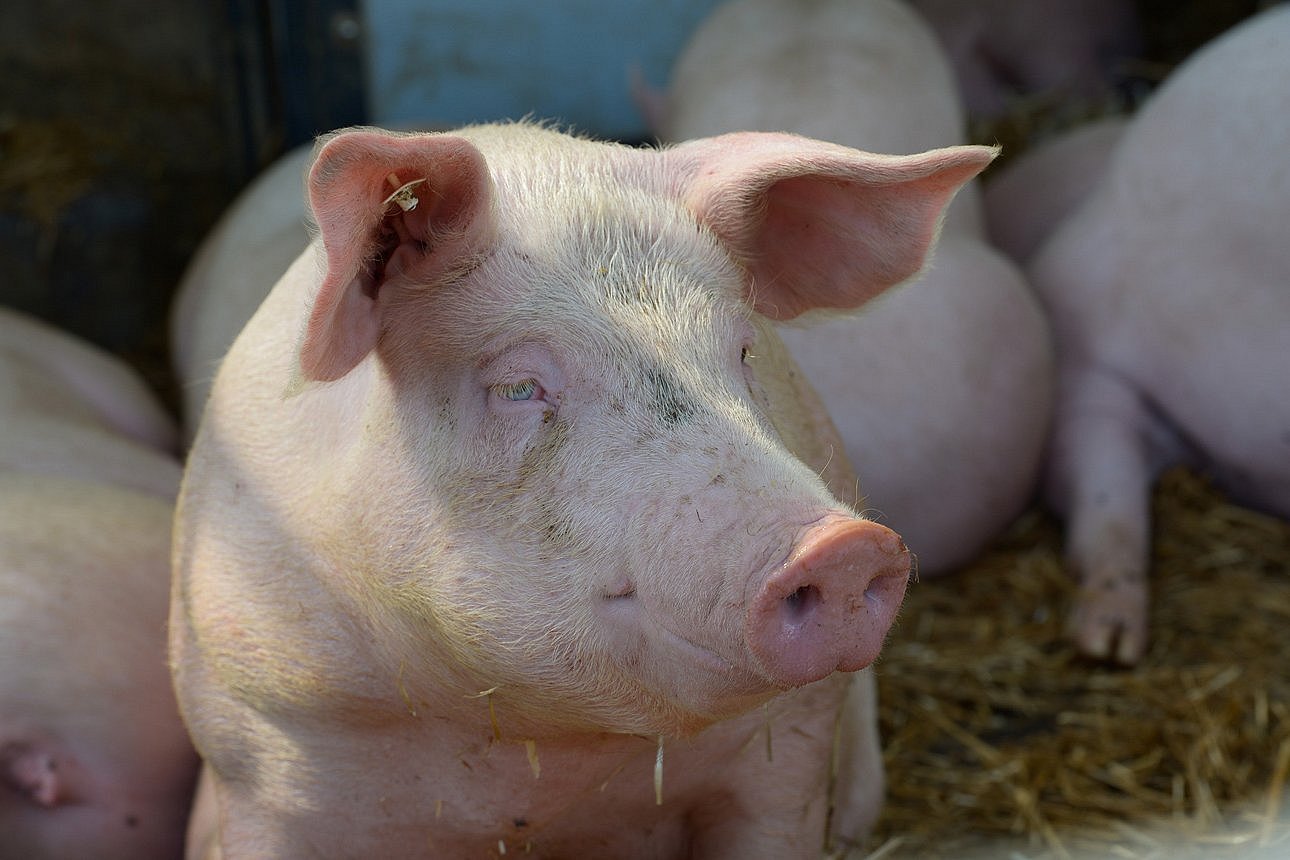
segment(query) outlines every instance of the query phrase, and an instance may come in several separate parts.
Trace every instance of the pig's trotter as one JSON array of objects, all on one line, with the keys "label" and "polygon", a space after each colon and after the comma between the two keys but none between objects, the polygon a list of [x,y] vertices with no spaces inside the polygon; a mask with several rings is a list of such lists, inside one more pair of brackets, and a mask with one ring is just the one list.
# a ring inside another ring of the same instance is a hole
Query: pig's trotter
[{"label": "pig's trotter", "polygon": [[1084,577],[1068,620],[1069,633],[1082,653],[1097,659],[1111,660],[1124,665],[1134,665],[1144,654],[1147,642],[1147,582],[1140,572],[1103,568]]}]

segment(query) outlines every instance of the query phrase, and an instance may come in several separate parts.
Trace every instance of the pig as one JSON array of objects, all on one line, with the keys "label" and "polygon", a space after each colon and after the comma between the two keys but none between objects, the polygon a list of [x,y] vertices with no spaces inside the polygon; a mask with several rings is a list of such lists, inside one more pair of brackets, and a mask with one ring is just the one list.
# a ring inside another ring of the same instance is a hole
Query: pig
[{"label": "pig", "polygon": [[823,408],[777,338],[772,323],[820,307],[854,306],[912,275],[923,263],[949,198],[994,156],[986,147],[951,147],[908,156],[876,155],[787,134],[734,134],[658,150],[595,142],[523,122],[420,135],[352,129],[324,139],[305,183],[318,234],[269,292],[220,364],[189,455],[176,516],[170,658],[182,712],[206,764],[189,856],[540,856],[804,858],[865,833],[883,792],[870,667],[903,598],[911,561],[897,534],[853,510],[854,474]]},{"label": "pig", "polygon": [[114,485],[174,499],[182,469],[173,455],[179,443],[174,421],[129,366],[102,351],[25,314],[0,308],[0,411],[6,422],[0,437],[0,466]]},{"label": "pig", "polygon": [[1290,78],[1290,8],[1264,12],[1217,39],[1182,65],[1129,123],[1089,195],[1056,228],[1033,256],[1028,271],[1054,322],[1059,359],[1058,403],[1046,479],[1048,499],[1065,518],[1067,562],[1080,583],[1069,625],[1080,649],[1091,656],[1131,664],[1141,659],[1148,645],[1149,489],[1164,466],[1186,461],[1208,472],[1236,501],[1290,517],[1290,248],[1284,228],[1290,217],[1290,172],[1286,168],[1285,140],[1290,139],[1290,111],[1283,82]]},{"label": "pig", "polygon": [[969,113],[984,120],[999,118],[1021,99],[1100,105],[1114,100],[1114,84],[1123,71],[1120,67],[1140,51],[1140,36],[1135,3],[1130,0],[910,0],[910,4],[930,22],[949,55]]},{"label": "pig", "polygon": [[[870,508],[901,535],[916,557],[918,573],[934,576],[957,570],[975,557],[1030,504],[1036,489],[1051,406],[1054,373],[1050,337],[1042,311],[1018,267],[987,242],[978,186],[973,181],[956,196],[928,269],[921,277],[850,315],[785,326],[780,333],[839,429]],[[926,24],[908,6],[889,0],[796,3],[789,0],[744,0],[719,7],[691,38],[673,70],[666,102],[665,140],[747,130],[786,130],[874,152],[916,152],[963,141],[964,116],[944,53]]]},{"label": "pig", "polygon": [[983,193],[989,235],[993,244],[1024,267],[1036,251],[1062,221],[1083,202],[1106,167],[1127,123],[1124,116],[1108,116],[1076,127],[1024,153],[998,173],[992,171]]},{"label": "pig", "polygon": [[[188,265],[172,303],[169,322],[173,369],[182,383],[182,440],[185,450],[190,444],[219,362],[266,293],[266,284],[272,284],[308,244],[310,237],[301,189],[302,177],[313,159],[313,145],[304,145],[279,158],[244,190],[220,219]],[[219,289],[211,281],[220,279]]]},{"label": "pig", "polygon": [[0,309],[0,856],[20,858],[177,858],[182,855],[185,826],[198,762],[179,716],[166,663],[170,528],[181,468],[170,452],[178,438],[175,425],[132,371],[109,355],[23,315]]}]

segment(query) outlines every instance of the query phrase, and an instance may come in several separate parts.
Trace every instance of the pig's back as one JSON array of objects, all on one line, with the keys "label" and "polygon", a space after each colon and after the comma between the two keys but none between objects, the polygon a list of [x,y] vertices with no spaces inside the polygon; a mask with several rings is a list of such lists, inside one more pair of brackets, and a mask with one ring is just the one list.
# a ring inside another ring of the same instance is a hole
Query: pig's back
[{"label": "pig's back", "polygon": [[[674,113],[670,118],[670,128],[683,129],[686,137],[708,136],[738,129],[786,130],[875,152],[905,153],[923,151],[959,141],[963,135],[961,107],[956,97],[952,75],[932,32],[913,11],[888,0],[868,0],[862,3],[785,3],[772,0],[728,4],[716,12],[695,35],[673,73]],[[764,72],[751,76],[742,72],[753,64],[761,65]],[[821,110],[821,106],[849,105],[846,111]]]},{"label": "pig's back", "polygon": [[[951,67],[934,33],[917,12],[891,0],[788,2],[784,0],[747,0],[720,7],[693,36],[673,71],[663,137],[678,140],[742,130],[788,131],[873,152],[902,154],[919,152],[964,142],[966,120]],[[946,230],[985,235],[976,182],[962,187],[946,217]],[[748,68],[760,68],[758,74],[746,74]]]},{"label": "pig's back", "polygon": [[1290,8],[1262,14],[1212,43],[1177,72],[1135,118],[1112,165],[1112,181],[1119,191],[1125,218],[1132,218],[1147,235],[1175,244],[1194,238],[1224,253],[1257,254],[1278,265],[1290,259],[1290,242],[1285,241],[1285,221],[1290,209],[1290,161],[1285,158],[1290,126]]}]

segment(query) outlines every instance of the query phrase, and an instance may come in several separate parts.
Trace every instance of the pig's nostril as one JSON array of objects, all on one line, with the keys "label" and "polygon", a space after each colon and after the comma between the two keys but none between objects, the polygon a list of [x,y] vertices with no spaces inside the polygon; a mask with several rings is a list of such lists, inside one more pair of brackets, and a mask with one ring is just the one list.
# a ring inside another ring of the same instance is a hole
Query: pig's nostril
[{"label": "pig's nostril", "polygon": [[799,622],[811,614],[820,601],[820,594],[818,588],[813,585],[803,585],[785,597],[783,603],[787,619],[794,622]]},{"label": "pig's nostril", "polygon": [[911,578],[909,574],[902,575],[883,575],[875,577],[865,588],[864,594],[865,600],[872,605],[894,600],[898,601],[903,596],[904,590]]}]

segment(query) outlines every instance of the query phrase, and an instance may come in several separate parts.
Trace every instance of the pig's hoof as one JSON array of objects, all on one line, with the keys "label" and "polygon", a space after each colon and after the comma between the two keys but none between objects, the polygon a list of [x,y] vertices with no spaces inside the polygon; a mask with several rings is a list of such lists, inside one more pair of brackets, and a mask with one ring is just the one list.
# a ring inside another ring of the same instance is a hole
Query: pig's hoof
[{"label": "pig's hoof", "polygon": [[1070,618],[1069,629],[1081,653],[1098,660],[1111,661],[1127,666],[1136,664],[1145,653],[1147,638],[1146,588],[1130,588],[1082,590],[1077,599]]}]

